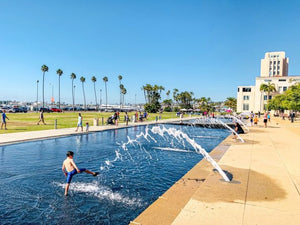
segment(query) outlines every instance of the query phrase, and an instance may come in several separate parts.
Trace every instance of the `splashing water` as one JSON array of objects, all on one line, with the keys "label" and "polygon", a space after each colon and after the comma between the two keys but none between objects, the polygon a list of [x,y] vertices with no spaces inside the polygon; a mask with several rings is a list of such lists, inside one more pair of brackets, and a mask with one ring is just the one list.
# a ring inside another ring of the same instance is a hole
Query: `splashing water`
[{"label": "splashing water", "polygon": [[[152,142],[157,143],[157,140],[150,135],[149,130],[154,134],[158,134],[166,141],[171,144],[174,141],[168,141],[166,136],[163,134],[165,133],[174,138],[185,147],[185,141],[191,145],[194,149],[196,153],[203,155],[204,158],[213,165],[216,170],[221,174],[225,181],[230,182],[230,180],[224,172],[219,166],[202,147],[198,144],[185,133],[181,131],[174,128],[165,128],[165,126],[159,127],[160,126],[155,126],[150,129],[147,126],[144,132],[139,133],[134,140],[127,136],[128,142],[120,144],[122,150],[128,154],[130,159],[134,161],[129,151],[128,146],[132,146],[136,147],[137,146],[148,155],[151,160],[152,158],[151,154],[142,146],[140,140],[143,139],[148,142]],[[113,166],[113,163],[120,159],[121,155],[119,151],[116,151],[116,156],[114,160],[105,160],[106,167],[102,166],[99,168],[102,170],[105,168],[109,169],[110,166]],[[189,152],[189,151],[182,149],[166,147],[168,148],[157,147],[154,149],[158,149],[168,151],[174,151]]]},{"label": "splashing water", "polygon": [[168,129],[163,126],[162,130],[160,127],[156,126],[154,127],[152,127],[151,131],[156,134],[158,134],[163,137],[164,135],[164,133],[166,133],[174,137],[178,140],[186,140],[192,146],[193,146],[197,153],[198,153],[202,154],[205,159],[213,165],[215,169],[217,169],[220,174],[221,174],[225,181],[230,182],[230,180],[224,172],[219,166],[202,147],[198,144],[186,134],[181,131],[174,128],[168,128]]}]

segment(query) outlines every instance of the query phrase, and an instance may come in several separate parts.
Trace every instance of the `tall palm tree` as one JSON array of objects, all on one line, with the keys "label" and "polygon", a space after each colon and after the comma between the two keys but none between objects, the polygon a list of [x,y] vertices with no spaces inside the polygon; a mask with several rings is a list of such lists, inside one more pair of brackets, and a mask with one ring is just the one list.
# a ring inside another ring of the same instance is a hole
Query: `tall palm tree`
[{"label": "tall palm tree", "polygon": [[[122,90],[120,87],[120,107],[121,109],[122,99]],[[122,76],[120,75],[118,76],[119,82],[119,87],[121,84]]]},{"label": "tall palm tree", "polygon": [[97,112],[98,111],[98,107],[97,96],[96,92],[95,83],[97,80],[95,76],[94,75],[91,79],[94,84],[94,92],[95,96],[96,108]]},{"label": "tall palm tree", "polygon": [[62,76],[63,72],[61,69],[59,69],[55,72],[58,74],[59,78],[59,106],[58,106],[60,110],[60,102],[61,104],[60,97],[60,77]]},{"label": "tall palm tree", "polygon": [[124,99],[127,92],[126,88],[124,86],[121,91],[123,97],[122,101],[124,105],[124,101],[125,103]]},{"label": "tall palm tree", "polygon": [[106,110],[107,108],[107,86],[108,78],[106,75],[104,78],[103,76],[103,80],[105,84],[106,98]]},{"label": "tall palm tree", "polygon": [[267,94],[267,102],[268,104],[270,99],[269,98],[271,92],[276,92],[275,84],[273,83],[268,82],[268,84],[261,84],[260,89],[261,92],[266,92]]},{"label": "tall palm tree", "polygon": [[42,88],[43,96],[42,94],[43,98],[43,109],[45,105],[44,104],[44,82],[45,72],[48,72],[48,67],[46,65],[42,65],[41,69],[43,73],[43,90]]},{"label": "tall palm tree", "polygon": [[75,106],[74,92],[74,84],[73,83],[75,78],[76,80],[76,74],[75,73],[71,73],[72,85],[72,97],[73,107],[73,111],[75,111],[74,104]]},{"label": "tall palm tree", "polygon": [[86,110],[87,109],[86,106],[86,101],[84,87],[85,79],[82,75],[80,78],[81,84],[82,82],[82,86],[84,101],[84,109]]}]

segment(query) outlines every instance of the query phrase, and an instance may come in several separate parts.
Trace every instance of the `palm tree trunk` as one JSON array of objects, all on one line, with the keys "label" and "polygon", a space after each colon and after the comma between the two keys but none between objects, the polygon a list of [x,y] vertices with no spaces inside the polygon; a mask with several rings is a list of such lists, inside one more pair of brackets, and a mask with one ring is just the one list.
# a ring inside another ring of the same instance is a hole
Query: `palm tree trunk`
[{"label": "palm tree trunk", "polygon": [[72,80],[72,98],[73,106],[72,104],[73,110],[74,111],[75,111],[74,108],[74,92],[73,79]]},{"label": "palm tree trunk", "polygon": [[94,83],[94,92],[95,96],[96,108],[97,112],[98,110],[98,106],[97,97],[95,85],[95,81]]},{"label": "palm tree trunk", "polygon": [[45,72],[43,72],[43,109],[44,107],[44,80]]},{"label": "palm tree trunk", "polygon": [[59,110],[61,108],[60,105],[60,75],[59,78]]},{"label": "palm tree trunk", "polygon": [[107,85],[105,81],[105,85],[106,95],[106,110],[107,108]]},{"label": "palm tree trunk", "polygon": [[84,108],[86,112],[86,101],[84,87],[84,83],[82,82],[83,95],[84,99]]}]

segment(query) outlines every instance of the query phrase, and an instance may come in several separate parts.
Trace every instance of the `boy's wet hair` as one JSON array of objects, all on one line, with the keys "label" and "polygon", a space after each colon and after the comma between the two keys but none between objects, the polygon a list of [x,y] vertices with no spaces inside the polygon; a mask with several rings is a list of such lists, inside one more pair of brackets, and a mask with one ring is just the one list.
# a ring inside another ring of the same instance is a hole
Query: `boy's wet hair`
[{"label": "boy's wet hair", "polygon": [[68,151],[66,155],[67,155],[67,157],[75,155],[74,154],[74,152],[70,151]]}]

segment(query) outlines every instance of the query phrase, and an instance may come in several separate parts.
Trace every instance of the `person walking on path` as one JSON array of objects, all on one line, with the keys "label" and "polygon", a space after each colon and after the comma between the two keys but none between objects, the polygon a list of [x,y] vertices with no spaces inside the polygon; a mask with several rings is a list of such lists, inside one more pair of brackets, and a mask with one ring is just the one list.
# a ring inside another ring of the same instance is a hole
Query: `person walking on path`
[{"label": "person walking on path", "polygon": [[258,122],[258,117],[256,115],[254,119],[253,118],[254,122],[254,126],[257,126]]},{"label": "person walking on path", "polygon": [[66,155],[67,157],[64,161],[62,166],[62,170],[65,175],[67,178],[67,183],[65,187],[65,194],[63,195],[67,196],[69,188],[72,178],[75,174],[84,172],[91,175],[96,176],[100,173],[98,172],[93,172],[84,168],[80,168],[80,170],[76,165],[73,159],[74,153],[75,152],[69,151],[68,151]]},{"label": "person walking on path", "polygon": [[295,116],[295,112],[291,111],[290,115],[291,123],[295,122],[294,121]]},{"label": "person walking on path", "polygon": [[264,121],[265,128],[267,128],[268,117],[268,113],[266,111],[263,118],[264,118],[263,122]]},{"label": "person walking on path", "polygon": [[6,123],[6,119],[8,119],[9,121],[9,119],[6,115],[5,110],[3,110],[1,118],[1,131],[3,129],[3,125],[4,125],[4,129],[7,130]]},{"label": "person walking on path", "polygon": [[125,112],[125,114],[124,118],[126,126],[128,126],[129,117],[127,112]]},{"label": "person walking on path", "polygon": [[39,121],[37,123],[38,126],[41,121],[44,125],[46,125],[46,124],[44,120],[44,114],[42,113],[44,113],[42,109],[40,112]]},{"label": "person walking on path", "polygon": [[83,132],[82,118],[81,113],[79,113],[78,116],[77,128],[76,128],[75,132],[77,132],[79,127],[81,127],[81,131]]}]

